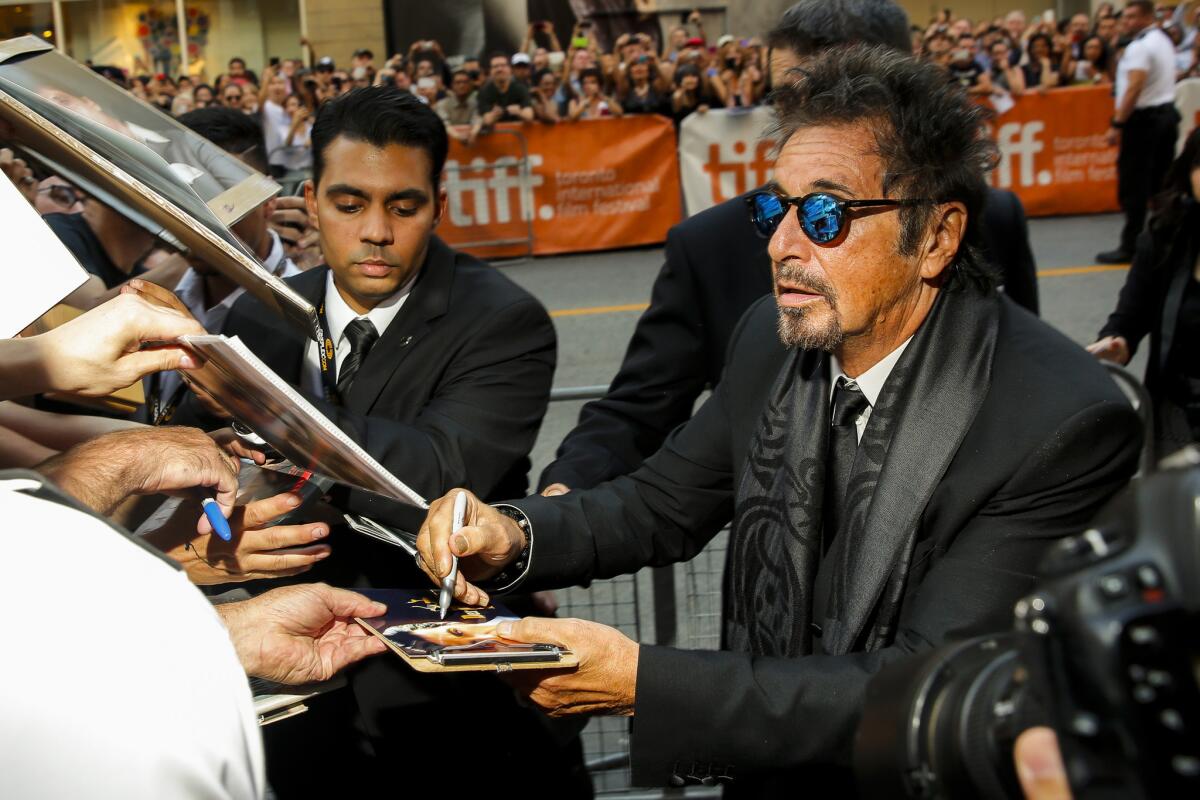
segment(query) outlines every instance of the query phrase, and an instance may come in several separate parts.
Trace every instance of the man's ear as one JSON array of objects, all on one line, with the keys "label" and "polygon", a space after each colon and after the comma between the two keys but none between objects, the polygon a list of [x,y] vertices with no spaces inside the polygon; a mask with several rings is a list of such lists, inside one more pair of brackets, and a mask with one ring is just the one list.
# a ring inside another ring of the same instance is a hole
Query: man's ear
[{"label": "man's ear", "polygon": [[433,225],[436,228],[446,212],[448,200],[448,193],[445,185],[440,185],[438,189],[437,196],[435,214]]},{"label": "man's ear", "polygon": [[320,230],[319,217],[317,210],[317,199],[316,188],[313,180],[309,179],[304,182],[304,195],[309,224],[316,230]]},{"label": "man's ear", "polygon": [[920,275],[925,280],[936,280],[950,267],[959,251],[966,234],[968,218],[966,206],[962,202],[955,201],[941,204],[935,208],[931,229],[923,248]]}]

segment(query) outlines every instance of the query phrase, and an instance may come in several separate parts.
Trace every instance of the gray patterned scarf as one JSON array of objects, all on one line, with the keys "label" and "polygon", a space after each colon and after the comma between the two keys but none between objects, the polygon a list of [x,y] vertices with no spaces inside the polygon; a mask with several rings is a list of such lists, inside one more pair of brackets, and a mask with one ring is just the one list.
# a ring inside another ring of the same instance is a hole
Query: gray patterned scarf
[{"label": "gray patterned scarf", "polygon": [[[823,628],[820,650],[834,654],[886,646],[894,633],[920,513],[962,439],[988,388],[999,308],[997,297],[963,291],[942,294],[889,376],[875,404],[858,449],[847,490],[843,527],[822,563],[820,552],[830,415],[830,385],[826,353],[796,350],[783,366],[772,389],[737,488],[725,594],[724,648],[757,655],[793,657],[814,653],[813,623]],[[814,592],[825,596],[825,619],[813,619]],[[935,422],[919,412],[927,407],[940,409]],[[892,477],[885,493],[878,488],[887,475]],[[885,536],[878,527],[891,525]]]}]

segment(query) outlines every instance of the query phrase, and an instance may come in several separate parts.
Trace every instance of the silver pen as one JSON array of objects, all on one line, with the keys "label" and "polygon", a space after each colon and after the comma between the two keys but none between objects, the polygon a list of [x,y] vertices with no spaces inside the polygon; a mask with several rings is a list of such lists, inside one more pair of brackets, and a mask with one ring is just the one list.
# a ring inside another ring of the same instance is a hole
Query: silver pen
[{"label": "silver pen", "polygon": [[[458,572],[458,557],[453,555],[450,573],[442,579],[441,588],[439,596],[440,618],[445,619],[449,609],[449,605],[453,598]],[[467,501],[467,493],[460,491],[456,496],[453,509],[452,530],[452,536],[460,531],[464,524]]]}]

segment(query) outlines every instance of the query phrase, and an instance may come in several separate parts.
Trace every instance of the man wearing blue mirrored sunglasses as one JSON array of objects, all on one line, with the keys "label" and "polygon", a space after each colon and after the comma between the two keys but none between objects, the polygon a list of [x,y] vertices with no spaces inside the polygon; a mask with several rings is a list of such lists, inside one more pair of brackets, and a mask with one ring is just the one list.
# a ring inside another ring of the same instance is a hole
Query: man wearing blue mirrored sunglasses
[{"label": "man wearing blue mirrored sunglasses", "polygon": [[[620,368],[604,398],[587,403],[580,412],[579,423],[558,448],[556,460],[542,472],[538,488],[554,494],[592,486],[631,472],[660,447],[668,434],[691,416],[699,395],[719,383],[730,337],[743,312],[772,289],[766,242],[751,224],[742,195],[697,213],[671,230],[665,246],[665,263],[653,287],[650,306],[637,325]],[[910,52],[909,16],[892,0],[801,0],[790,7],[766,37],[770,64],[769,79],[775,87],[787,82],[788,71],[821,51],[853,43],[879,45]],[[1000,272],[1006,293],[1034,313],[1038,313],[1036,270],[1022,206],[1013,192],[990,189],[983,214],[985,247]]]},{"label": "man wearing blue mirrored sunglasses", "polygon": [[693,558],[732,517],[724,589],[722,652],[640,646],[609,626],[575,620],[523,620],[502,634],[516,641],[560,643],[580,657],[578,671],[531,677],[520,684],[534,702],[554,714],[633,715],[630,757],[635,784],[728,783],[725,797],[852,797],[851,745],[868,681],[884,664],[929,649],[964,631],[1005,631],[1016,599],[1033,588],[1035,567],[1050,544],[1079,531],[1136,470],[1141,440],[1139,418],[1111,379],[1084,351],[999,292],[979,255],[979,215],[996,146],[981,133],[982,111],[935,66],[888,49],[858,47],[816,55],[777,97],[779,149],[773,186],[743,209],[768,239],[774,293],[753,305],[732,334],[725,374],[710,398],[638,471],[588,490],[513,501],[505,514],[471,499],[466,526],[452,535],[450,495],[434,503],[417,539],[425,564],[445,564],[459,556],[460,600],[481,602],[489,592],[556,588]]}]

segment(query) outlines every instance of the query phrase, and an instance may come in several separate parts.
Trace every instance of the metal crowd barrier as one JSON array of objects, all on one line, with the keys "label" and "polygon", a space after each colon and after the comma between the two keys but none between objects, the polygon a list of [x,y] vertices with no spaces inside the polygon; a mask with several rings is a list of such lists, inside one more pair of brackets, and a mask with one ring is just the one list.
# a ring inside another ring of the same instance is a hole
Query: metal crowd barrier
[{"label": "metal crowd barrier", "polygon": [[[658,568],[646,568],[635,574],[594,582],[588,587],[574,587],[556,592],[560,617],[576,617],[614,626],[638,642],[692,649],[719,649],[720,636],[721,588],[728,532],[723,530],[699,555],[687,563]],[[684,789],[644,789],[631,787],[629,764],[629,720],[621,717],[593,717],[582,734],[586,765],[592,776],[597,796],[637,800],[662,800],[666,798],[720,798],[721,787],[688,787]],[[551,402],[581,401],[599,398],[608,390],[606,386],[561,387],[551,391]]]},{"label": "metal crowd barrier", "polygon": [[489,164],[474,165],[468,164],[446,165],[445,172],[460,175],[464,173],[479,172],[500,167],[517,167],[520,178],[519,192],[521,197],[520,210],[527,233],[526,237],[469,241],[455,241],[454,245],[455,249],[470,251],[473,255],[478,248],[504,247],[516,245],[525,245],[525,253],[519,257],[500,260],[487,259],[494,265],[503,265],[527,260],[533,257],[534,237],[533,217],[534,201],[528,143],[526,137],[520,128],[506,128],[496,127],[487,135],[492,136],[506,135],[515,137],[520,150],[520,157],[511,162],[499,161]]}]

